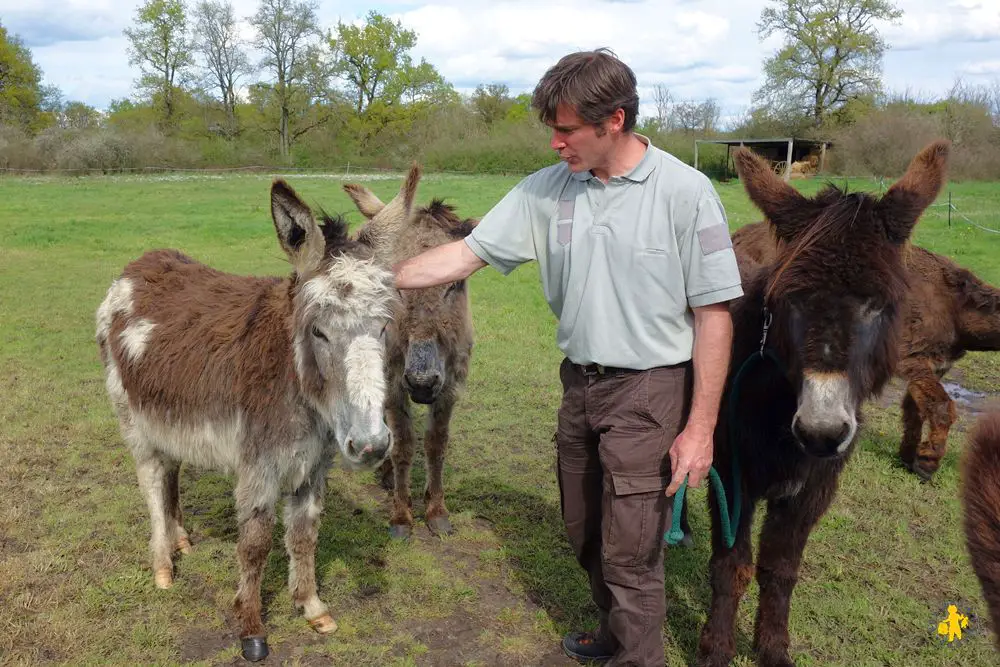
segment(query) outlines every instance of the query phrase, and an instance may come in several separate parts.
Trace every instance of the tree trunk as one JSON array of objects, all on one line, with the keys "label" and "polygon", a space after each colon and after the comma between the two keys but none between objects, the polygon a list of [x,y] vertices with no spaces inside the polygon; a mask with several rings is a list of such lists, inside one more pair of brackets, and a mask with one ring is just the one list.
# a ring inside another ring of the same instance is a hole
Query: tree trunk
[{"label": "tree trunk", "polygon": [[287,106],[283,103],[281,107],[281,112],[279,130],[280,153],[281,157],[287,160],[290,151],[289,130],[289,112]]}]

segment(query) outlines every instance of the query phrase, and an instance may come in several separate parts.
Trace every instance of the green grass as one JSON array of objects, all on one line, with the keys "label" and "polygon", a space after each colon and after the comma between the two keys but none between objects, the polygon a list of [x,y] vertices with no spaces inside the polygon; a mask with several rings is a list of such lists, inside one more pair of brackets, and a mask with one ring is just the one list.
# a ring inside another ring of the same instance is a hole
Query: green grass
[{"label": "green grass", "polygon": [[[0,179],[0,489],[0,663],[228,664],[238,653],[228,611],[236,583],[235,530],[230,478],[185,467],[181,498],[196,550],[179,561],[174,589],[155,591],[147,557],[148,523],[132,467],[107,399],[93,335],[94,310],[125,263],[152,247],[176,247],[217,268],[240,273],[286,273],[289,267],[275,240],[268,210],[268,176]],[[283,662],[370,665],[563,665],[555,647],[560,633],[595,622],[585,580],[568,547],[560,520],[552,440],[559,394],[554,320],[541,295],[535,267],[526,265],[507,278],[486,269],[470,279],[477,338],[467,395],[456,410],[444,481],[458,535],[444,540],[431,539],[421,527],[410,544],[389,543],[385,494],[374,486],[374,475],[332,471],[317,559],[322,595],[341,627],[332,637],[316,637],[294,612],[285,585],[288,570],[278,527],[263,586],[272,651]],[[957,488],[962,429],[956,429],[944,464],[933,484],[921,484],[896,464],[899,408],[870,406],[862,445],[842,477],[841,492],[809,543],[791,611],[792,652],[799,665],[985,665],[994,659],[986,625],[958,646],[944,647],[933,633],[949,602],[983,619],[986,611],[962,545]],[[705,491],[694,491],[696,548],[667,552],[667,609],[668,664],[690,664],[707,605],[708,517],[702,506]],[[949,229],[945,208],[933,208],[920,223],[914,238],[1000,285],[1000,237],[970,227],[955,215]],[[419,201],[445,196],[468,216],[482,216],[518,179],[430,175],[422,180]],[[1000,184],[953,184],[954,204],[977,223],[1000,230]],[[287,178],[308,202],[361,221],[335,178]],[[984,392],[1000,390],[996,355],[978,354],[960,363],[963,381]],[[733,229],[760,218],[738,183],[717,184]],[[739,665],[749,665],[756,588],[752,585],[738,619]],[[384,200],[392,197],[400,181],[391,178],[368,183]],[[856,182],[852,189],[878,189],[875,183]],[[413,488],[424,484],[418,461]],[[812,192],[818,182],[796,184]]]}]

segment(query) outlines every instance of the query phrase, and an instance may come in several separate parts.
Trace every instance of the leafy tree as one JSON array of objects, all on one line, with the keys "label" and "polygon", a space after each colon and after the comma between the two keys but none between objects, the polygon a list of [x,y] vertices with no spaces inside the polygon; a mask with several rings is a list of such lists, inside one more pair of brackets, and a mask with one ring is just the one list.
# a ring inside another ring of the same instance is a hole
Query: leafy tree
[{"label": "leafy tree", "polygon": [[354,101],[356,112],[360,115],[377,102],[390,106],[402,100],[410,102],[447,94],[449,87],[433,66],[422,59],[416,66],[407,52],[416,44],[417,35],[414,31],[404,29],[401,22],[392,20],[374,10],[368,13],[362,26],[339,23],[336,29],[336,36],[329,36],[330,47],[335,55],[334,72],[346,81],[349,95]]},{"label": "leafy tree", "polygon": [[510,96],[510,92],[507,85],[499,83],[494,83],[484,86],[479,84],[471,98],[471,102],[473,109],[487,127],[491,126],[496,122],[505,118],[510,110],[514,105],[514,101]]},{"label": "leafy tree", "polygon": [[[249,20],[257,32],[253,45],[266,54],[260,65],[274,75],[273,85],[258,86],[256,104],[263,110],[268,104],[277,108],[278,122],[279,152],[283,158],[287,158],[293,141],[297,135],[291,127],[292,115],[307,107],[310,97],[302,84],[310,76],[310,64],[315,65],[320,61],[313,38],[319,34],[316,13],[318,5],[316,0],[305,0],[298,2],[291,0],[261,0],[257,13]],[[310,124],[303,132],[315,125]]]},{"label": "leafy tree", "polygon": [[183,0],[148,0],[136,10],[134,26],[123,31],[130,43],[128,50],[130,65],[139,65],[142,75],[138,83],[140,89],[146,91],[163,112],[161,122],[166,127],[171,127],[175,123],[176,99],[175,89],[181,84],[193,62],[193,47],[187,32],[186,9]]},{"label": "leafy tree", "polygon": [[229,135],[235,135],[238,131],[236,115],[238,80],[252,72],[248,57],[240,42],[232,3],[228,0],[203,0],[195,6],[194,13],[196,33],[195,46],[202,56],[207,74],[207,79],[216,90],[227,116]]},{"label": "leafy tree", "polygon": [[880,90],[882,58],[887,46],[877,30],[876,24],[881,21],[893,22],[903,14],[888,0],[771,0],[772,6],[765,8],[757,26],[761,40],[778,33],[786,38],[783,47],[764,63],[765,85],[755,93],[754,102],[795,113],[808,114],[817,128],[829,113],[854,97],[875,93]]},{"label": "leafy tree", "polygon": [[82,102],[76,101],[72,101],[64,105],[60,115],[60,126],[65,129],[86,130],[99,128],[101,120],[101,113],[96,109]]},{"label": "leafy tree", "polygon": [[30,50],[26,47],[18,36],[9,34],[4,27],[0,25],[0,122],[19,126],[25,129],[36,129],[46,92],[41,83],[42,73],[39,67],[33,62]]}]

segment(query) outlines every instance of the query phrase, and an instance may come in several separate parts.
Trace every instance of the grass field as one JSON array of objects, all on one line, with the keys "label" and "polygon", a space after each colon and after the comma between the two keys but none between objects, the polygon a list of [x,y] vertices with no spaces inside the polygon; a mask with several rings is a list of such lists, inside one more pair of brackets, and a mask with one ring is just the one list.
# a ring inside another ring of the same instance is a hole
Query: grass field
[{"label": "grass field", "polygon": [[[109,404],[94,340],[94,310],[125,263],[152,247],[176,247],[215,267],[239,273],[284,274],[289,270],[273,233],[268,207],[269,176],[0,179],[0,539],[0,663],[153,664],[233,662],[239,651],[227,614],[236,583],[234,513],[229,478],[187,467],[182,474],[182,504],[196,550],[179,561],[174,589],[155,591],[147,557],[148,522],[131,463]],[[263,585],[273,663],[356,665],[567,665],[555,647],[562,632],[595,623],[585,580],[570,553],[560,522],[552,440],[559,393],[553,317],[543,299],[534,265],[506,277],[485,269],[470,281],[477,338],[467,395],[456,410],[444,483],[458,535],[437,541],[421,526],[409,544],[389,543],[386,494],[375,487],[373,475],[332,472],[317,557],[321,594],[342,628],[332,637],[316,637],[293,611],[285,585],[287,566],[279,525]],[[962,545],[957,466],[969,412],[964,406],[943,467],[932,484],[921,484],[896,463],[899,411],[891,400],[868,406],[863,441],[842,478],[840,494],[808,544],[791,614],[792,653],[798,665],[986,666],[995,660],[982,599]],[[667,664],[690,664],[708,603],[708,519],[701,490],[693,492],[696,547],[667,553]],[[955,218],[948,228],[946,208],[934,208],[921,220],[915,239],[1000,285],[1000,238]],[[516,182],[516,177],[425,176],[418,199],[445,196],[465,215],[480,216]],[[1000,229],[1000,184],[951,184],[954,205],[980,225]],[[360,219],[334,177],[287,177],[310,203]],[[1000,355],[977,354],[956,369],[965,387],[990,394],[1000,390]],[[957,645],[942,644],[934,631],[950,602],[974,617],[972,632]],[[759,218],[737,182],[718,184],[733,229]],[[749,665],[756,589],[753,584],[738,617],[738,666]],[[384,199],[393,196],[398,179],[368,183]],[[413,488],[424,484],[418,459]],[[878,189],[874,183],[854,182],[852,189]]]}]

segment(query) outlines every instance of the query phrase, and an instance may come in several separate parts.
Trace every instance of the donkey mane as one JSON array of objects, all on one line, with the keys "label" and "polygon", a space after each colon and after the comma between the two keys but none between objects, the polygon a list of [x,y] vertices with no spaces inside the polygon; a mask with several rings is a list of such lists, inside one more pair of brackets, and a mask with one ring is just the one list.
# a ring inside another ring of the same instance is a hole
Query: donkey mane
[{"label": "donkey mane", "polygon": [[1000,310],[1000,297],[994,289],[984,283],[972,272],[956,265],[957,269],[953,276],[949,276],[954,282],[953,287],[957,289],[961,299],[961,305],[971,307],[986,314],[992,314]]},{"label": "donkey mane", "polygon": [[[800,236],[790,243],[781,244],[776,266],[765,287],[765,303],[771,303],[773,297],[809,288],[816,279],[816,272],[809,267],[841,265],[847,258],[841,253],[850,235],[856,232],[855,223],[862,212],[878,205],[880,199],[868,193],[851,192],[830,183],[799,213],[798,227],[804,228]],[[898,251],[902,253],[903,247],[893,244],[887,252],[868,255],[866,259],[873,269],[888,276],[889,282],[884,285],[892,302],[896,302],[905,294],[907,286],[905,272],[900,269]],[[819,206],[819,215],[814,215]]]},{"label": "donkey mane", "polygon": [[331,215],[321,208],[319,214],[319,224],[325,243],[324,257],[331,258],[355,250],[362,244],[350,239],[348,234],[349,224],[342,214]]},{"label": "donkey mane", "polygon": [[475,221],[471,219],[462,220],[455,212],[455,207],[436,197],[428,206],[418,209],[418,214],[415,219],[417,222],[438,227],[455,239],[465,238],[475,226]]}]

